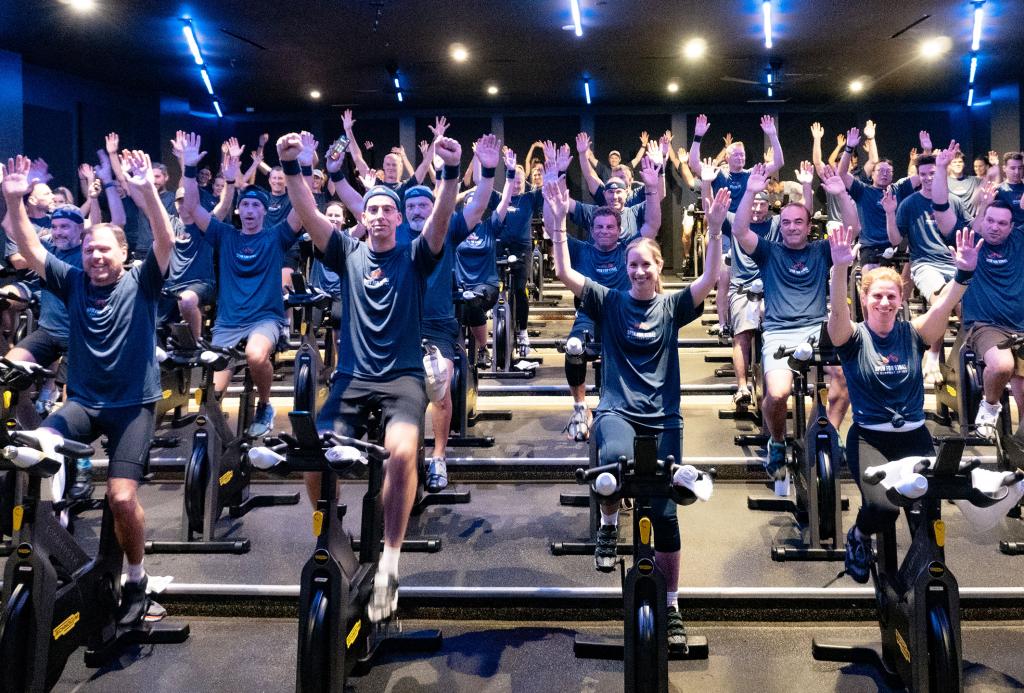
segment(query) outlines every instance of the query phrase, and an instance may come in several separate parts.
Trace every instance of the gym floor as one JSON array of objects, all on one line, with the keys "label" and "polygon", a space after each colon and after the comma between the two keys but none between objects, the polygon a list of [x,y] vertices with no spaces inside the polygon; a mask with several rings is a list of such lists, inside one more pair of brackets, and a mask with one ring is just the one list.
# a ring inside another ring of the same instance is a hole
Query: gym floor
[{"label": "gym floor", "polygon": [[[406,630],[440,627],[446,636],[441,651],[431,655],[403,655],[385,659],[352,684],[356,691],[621,691],[621,662],[575,659],[571,643],[575,631],[621,633],[614,597],[620,577],[595,573],[590,556],[552,556],[549,543],[585,539],[588,511],[559,505],[559,493],[586,490],[571,482],[571,468],[586,465],[587,446],[566,441],[561,432],[570,411],[569,396],[487,396],[480,397],[481,410],[514,409],[512,421],[480,422],[471,434],[495,436],[495,447],[450,449],[452,487],[473,492],[470,504],[431,507],[411,521],[409,537],[440,536],[444,545],[440,553],[402,554],[400,611]],[[748,495],[770,495],[758,458],[764,451],[733,446],[734,434],[754,430],[751,424],[718,419],[717,410],[731,408],[730,379],[715,378],[705,355],[728,355],[728,348],[707,346],[682,351],[684,456],[704,468],[719,469],[713,499],[679,509],[683,548],[680,602],[690,632],[709,637],[710,660],[671,663],[670,680],[674,690],[849,691],[891,690],[866,667],[816,662],[811,656],[811,638],[868,642],[877,639],[870,588],[837,576],[842,562],[772,562],[772,545],[799,545],[800,529],[789,514],[747,510]],[[193,634],[187,644],[138,650],[102,670],[87,670],[79,657],[71,658],[57,691],[281,691],[293,689],[296,629],[294,586],[312,545],[308,504],[259,509],[238,520],[221,519],[218,534],[252,539],[252,550],[246,555],[149,555],[145,562],[150,575],[173,578],[159,600],[176,620],[189,621]],[[974,533],[958,511],[947,505],[947,562],[959,581],[964,604],[963,647],[968,691],[1020,690],[1024,687],[1024,558],[999,553],[999,540],[1024,541],[1024,524],[1008,518],[990,532]],[[181,509],[180,472],[142,487],[149,539],[177,539]],[[515,385],[564,385],[561,354],[542,348],[543,364],[534,380],[508,381]],[[559,337],[568,332],[567,310],[538,312],[530,324],[543,337]],[[362,486],[358,481],[343,484],[347,528],[357,527]],[[229,593],[236,586],[259,586],[266,598],[201,595],[212,584]],[[99,517],[91,512],[80,519],[78,535],[87,546],[94,543]],[[301,491],[299,480],[254,484],[254,492]],[[842,487],[852,506],[843,516],[847,528],[860,502],[857,487],[848,479]],[[679,337],[708,340],[705,327],[691,323]],[[278,426],[286,425],[289,399],[275,399]],[[563,597],[536,595],[536,588],[575,588]],[[905,524],[899,523],[901,546],[908,545]],[[505,459],[501,464],[471,461],[483,457]],[[519,588],[514,595],[493,594],[504,588]],[[497,387],[502,381],[483,380],[480,386]],[[990,588],[1007,588],[994,598]],[[626,521],[621,541],[629,540]]]}]

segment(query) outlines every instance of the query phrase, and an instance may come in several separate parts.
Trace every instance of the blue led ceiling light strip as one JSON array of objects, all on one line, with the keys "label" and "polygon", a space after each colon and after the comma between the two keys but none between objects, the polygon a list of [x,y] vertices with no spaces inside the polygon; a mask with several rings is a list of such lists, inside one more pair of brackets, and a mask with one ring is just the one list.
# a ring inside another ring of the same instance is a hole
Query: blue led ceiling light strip
[{"label": "blue led ceiling light strip", "polygon": [[218,117],[223,117],[223,113],[211,81],[192,23],[191,18],[182,18],[183,26],[183,32],[185,39],[196,65],[200,66],[200,76],[206,90],[213,99],[213,107]]},{"label": "blue led ceiling light strip", "polygon": [[975,86],[979,61],[979,54],[981,42],[981,35],[984,12],[984,8],[985,0],[972,0],[973,10],[973,26],[968,81],[968,91],[966,105],[970,107],[976,106],[975,99]]}]

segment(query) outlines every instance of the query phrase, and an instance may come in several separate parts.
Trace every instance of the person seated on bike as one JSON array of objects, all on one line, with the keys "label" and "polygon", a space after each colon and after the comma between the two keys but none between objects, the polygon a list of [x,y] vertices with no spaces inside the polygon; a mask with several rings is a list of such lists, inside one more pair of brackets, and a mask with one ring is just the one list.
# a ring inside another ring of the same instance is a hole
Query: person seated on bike
[{"label": "person seated on bike", "polygon": [[[930,154],[919,155],[916,160],[917,173],[921,182],[921,189],[903,200],[897,207],[894,222],[887,225],[888,239],[893,246],[898,246],[905,237],[908,241],[912,281],[928,305],[953,277],[955,269],[947,244],[955,230],[971,223],[959,199],[948,194],[947,167],[959,149],[955,142],[951,142],[950,147],[934,156]],[[939,364],[944,340],[934,340],[925,356],[924,373],[926,381],[931,382],[941,379]]]},{"label": "person seated on bike", "polygon": [[[292,202],[315,246],[324,254],[323,263],[342,279],[343,314],[347,317],[340,330],[338,366],[328,397],[318,416],[317,428],[359,438],[365,434],[368,415],[375,406],[381,408],[385,447],[389,452],[382,495],[384,522],[384,543],[369,609],[370,618],[375,622],[390,617],[398,603],[398,561],[418,483],[416,464],[426,403],[419,329],[427,280],[445,250],[445,239],[456,202],[462,149],[457,141],[437,135],[433,145],[444,163],[440,187],[431,215],[425,220],[421,233],[408,244],[396,243],[395,231],[402,219],[398,194],[383,185],[369,189],[362,200],[362,220],[369,233],[365,244],[336,231],[332,223],[318,211],[312,193],[299,174],[296,159],[302,148],[301,137],[293,132],[280,138],[277,145]],[[307,474],[307,489],[315,503],[320,481],[317,474]]]},{"label": "person seated on bike", "polygon": [[[665,459],[670,455],[680,462],[682,420],[679,403],[680,381],[677,339],[679,329],[702,315],[703,301],[718,280],[714,269],[701,275],[688,288],[668,296],[662,292],[661,277],[664,262],[657,242],[650,238],[637,238],[625,249],[629,290],[611,289],[578,272],[571,264],[565,227],[570,201],[563,179],[552,169],[545,173],[546,229],[552,241],[552,252],[557,276],[581,302],[583,310],[590,315],[598,315],[604,373],[601,396],[594,421],[594,433],[599,465],[615,462],[621,456],[631,457],[635,435],[658,436],[658,458]],[[675,506],[669,499],[653,500],[656,561],[666,580],[669,610],[668,633],[670,646],[685,644],[685,630],[677,608],[680,538]],[[614,569],[618,536],[618,503],[602,503],[594,566],[604,573]],[[705,268],[718,268],[720,261],[722,227],[729,201],[729,191],[723,188],[712,203],[707,200],[709,232]]]},{"label": "person seated on bike", "polygon": [[[587,243],[567,236],[567,245],[571,263],[576,272],[607,288],[624,291],[629,290],[630,282],[626,267],[627,246],[639,237],[656,239],[661,223],[660,205],[653,205],[637,233],[623,236],[622,229],[622,212],[610,206],[599,207],[593,212],[590,239]],[[596,340],[599,335],[598,320],[588,314],[577,299],[575,319],[566,342],[564,368],[573,401],[573,411],[564,430],[570,439],[579,442],[589,439],[592,417],[586,403],[586,380],[587,368],[584,354],[586,335]],[[657,173],[653,163],[645,158],[640,169],[647,178],[656,179]]]},{"label": "person seated on bike", "polygon": [[[203,235],[194,222],[190,212],[182,209],[185,196],[185,188],[180,188],[175,192],[174,203],[177,214],[171,218],[175,236],[174,252],[164,288],[173,295],[164,297],[159,305],[158,318],[160,324],[181,320],[185,321],[196,339],[200,338],[203,324],[202,307],[211,304],[216,294],[216,278],[214,272],[212,246],[204,240]],[[230,169],[226,175],[239,175],[236,159],[233,173]]]},{"label": "person seated on bike", "polygon": [[996,199],[990,202],[983,194],[976,231],[983,240],[971,291],[965,295],[962,305],[962,329],[968,330],[966,343],[984,363],[983,378],[984,394],[974,423],[980,436],[994,437],[1002,406],[1000,401],[1005,388],[1009,383],[1019,411],[1024,411],[1024,362],[1019,353],[997,346],[1014,334],[1024,334],[1024,228],[1013,226],[1012,211],[1004,200]]},{"label": "person seated on bike", "polygon": [[[792,389],[793,375],[786,358],[775,358],[779,346],[791,346],[819,335],[826,315],[826,289],[831,261],[826,240],[809,242],[811,215],[805,206],[791,203],[783,207],[780,214],[780,239],[774,242],[759,236],[750,228],[753,198],[767,186],[766,168],[759,164],[749,172],[742,201],[737,209],[733,225],[734,240],[759,268],[764,286],[764,327],[762,357],[764,380],[764,397],[761,407],[766,428],[770,436],[765,469],[775,479],[784,479],[786,472],[786,448],[785,437],[788,400]],[[840,369],[828,366],[831,381],[829,387],[829,420],[838,430],[848,403]],[[828,175],[823,184],[829,194],[839,196],[844,218],[856,229],[857,223],[855,209],[842,181],[832,170],[826,169]]]},{"label": "person seated on bike", "polygon": [[174,244],[170,222],[153,182],[150,159],[143,151],[122,153],[128,168],[127,181],[145,202],[144,210],[153,231],[153,246],[141,265],[127,265],[128,245],[122,228],[108,224],[93,225],[82,239],[82,270],[58,259],[44,247],[32,229],[21,199],[28,187],[28,158],[9,159],[2,190],[7,202],[12,236],[30,267],[45,279],[48,290],[65,302],[69,319],[68,372],[68,401],[47,419],[46,428],[63,437],[89,444],[101,435],[107,436],[109,456],[107,495],[118,541],[127,557],[127,581],[122,589],[118,620],[125,625],[139,622],[148,611],[147,582],[144,566],[144,513],[137,494],[153,434],[155,402],[161,399],[160,377],[155,351],[156,308]]},{"label": "person seated on bike", "polygon": [[[450,229],[449,233],[454,235],[451,242],[456,243],[455,264],[456,285],[474,293],[478,296],[464,303],[462,313],[463,324],[471,331],[477,348],[476,361],[479,366],[490,366],[490,354],[487,348],[487,313],[497,302],[499,280],[496,263],[498,237],[505,228],[515,189],[522,189],[522,167],[516,165],[516,156],[513,150],[507,148],[504,155],[505,173],[505,183],[496,209],[471,230],[464,227]],[[525,297],[519,302],[525,302]]]},{"label": "person seated on bike", "polygon": [[[584,182],[595,204],[599,206],[605,206],[610,203],[606,191],[606,186],[592,162],[594,158],[591,139],[588,133],[582,132],[576,136],[576,144],[580,166]],[[620,164],[613,169],[607,169],[607,179],[615,178],[623,181],[626,186],[626,197],[623,203],[626,208],[646,202],[645,185],[638,183],[634,184],[631,170],[628,166]],[[641,134],[641,146],[636,162],[638,165],[648,150],[649,142],[646,131]]]},{"label": "person seated on bike", "polygon": [[[176,146],[182,153],[184,198],[181,208],[182,213],[190,215],[206,242],[218,252],[217,316],[212,331],[213,346],[231,348],[244,339],[246,360],[258,397],[256,413],[247,433],[251,437],[265,436],[273,427],[274,413],[270,400],[273,371],[271,356],[277,347],[285,319],[280,287],[280,274],[286,252],[298,240],[302,227],[297,213],[292,209],[282,222],[268,228],[264,225],[269,199],[266,192],[255,186],[248,187],[240,194],[237,211],[242,225],[240,229],[218,220],[200,205],[195,168],[203,155],[200,136],[179,131]],[[215,386],[218,393],[224,393],[229,383],[233,369],[228,368],[215,374]]]},{"label": "person seated on bike", "polygon": [[[495,169],[500,155],[500,142],[492,135],[487,135],[476,141],[475,157],[481,164],[481,178],[475,191],[466,197],[466,205],[451,216],[446,237],[445,250],[428,279],[424,297],[421,332],[429,353],[424,363],[434,440],[432,453],[427,460],[426,490],[437,493],[447,487],[446,449],[453,413],[450,387],[459,340],[459,327],[455,315],[453,296],[453,282],[456,248],[479,223],[485,211],[493,186]],[[406,190],[404,202],[405,219],[396,230],[396,243],[403,245],[409,244],[422,233],[435,207],[434,193],[425,186],[415,186]]]},{"label": "person seated on bike", "polygon": [[976,267],[980,243],[968,229],[956,233],[955,278],[943,288],[927,312],[908,321],[898,319],[902,300],[902,280],[892,268],[880,267],[867,272],[862,279],[860,297],[866,321],[853,324],[847,299],[848,273],[856,258],[852,241],[854,234],[849,228],[841,228],[829,236],[833,272],[830,283],[831,309],[827,324],[828,335],[837,352],[845,374],[853,413],[853,423],[847,435],[846,457],[849,468],[863,495],[862,505],[846,539],[846,573],[859,583],[867,583],[872,555],[870,537],[895,522],[900,511],[885,498],[883,485],[862,484],[861,469],[910,456],[932,456],[934,452],[931,434],[925,426],[922,356],[931,342],[944,338],[950,314],[964,293]]}]

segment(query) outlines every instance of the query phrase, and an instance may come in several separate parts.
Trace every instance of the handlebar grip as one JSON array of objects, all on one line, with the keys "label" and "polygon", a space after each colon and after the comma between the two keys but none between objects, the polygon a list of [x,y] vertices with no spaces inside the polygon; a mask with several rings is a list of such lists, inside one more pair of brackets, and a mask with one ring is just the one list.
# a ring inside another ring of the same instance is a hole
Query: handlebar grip
[{"label": "handlebar grip", "polygon": [[56,446],[55,451],[63,455],[77,459],[83,459],[88,458],[94,455],[95,451],[93,447],[76,441],[65,439],[61,445]]},{"label": "handlebar grip", "polygon": [[886,477],[886,473],[884,470],[871,467],[865,470],[862,475],[862,480],[866,483],[876,485],[882,481]]},{"label": "handlebar grip", "polygon": [[610,464],[593,467],[587,469],[579,468],[575,471],[577,483],[585,483],[593,480],[602,473],[608,472],[617,475],[621,469],[621,463],[612,463]]}]

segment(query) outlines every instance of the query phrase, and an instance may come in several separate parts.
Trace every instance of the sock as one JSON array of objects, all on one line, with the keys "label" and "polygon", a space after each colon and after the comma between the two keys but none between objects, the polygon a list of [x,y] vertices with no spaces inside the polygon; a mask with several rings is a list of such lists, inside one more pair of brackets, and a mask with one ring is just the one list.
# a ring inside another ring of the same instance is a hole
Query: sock
[{"label": "sock", "polygon": [[668,591],[667,594],[667,605],[669,609],[674,609],[678,610],[678,591]]},{"label": "sock", "polygon": [[398,572],[398,563],[401,549],[385,544],[379,562],[379,571],[388,574],[397,576]]},{"label": "sock", "polygon": [[79,459],[76,464],[78,469],[84,471],[92,471],[92,463],[90,458],[86,458],[84,459]]},{"label": "sock", "polygon": [[606,514],[602,508],[601,513],[601,521],[602,525],[618,526],[618,519],[619,515],[618,510],[616,510],[609,514]]},{"label": "sock", "polygon": [[138,564],[127,563],[127,581],[136,583],[140,582],[146,575],[142,561]]},{"label": "sock", "polygon": [[989,403],[986,399],[982,399],[980,404],[984,407],[987,413],[994,416],[1001,414],[1002,406],[1001,401],[994,404]]},{"label": "sock", "polygon": [[585,402],[576,402],[578,403],[574,403],[574,410],[583,411],[584,413],[587,409],[587,406]]}]

